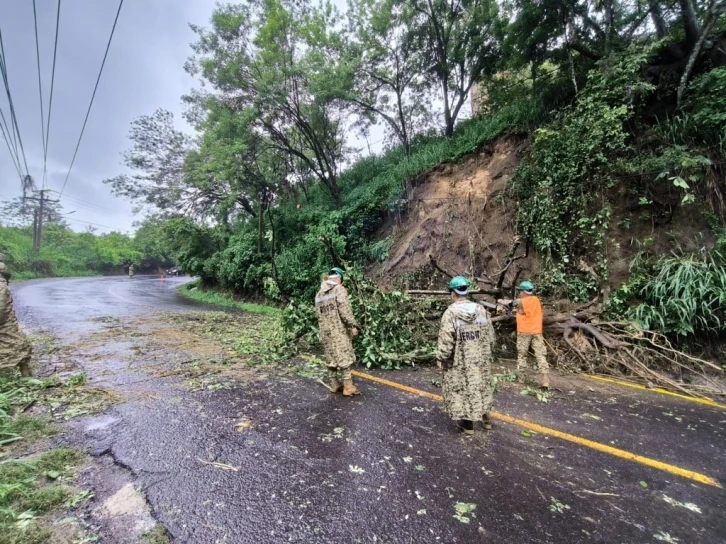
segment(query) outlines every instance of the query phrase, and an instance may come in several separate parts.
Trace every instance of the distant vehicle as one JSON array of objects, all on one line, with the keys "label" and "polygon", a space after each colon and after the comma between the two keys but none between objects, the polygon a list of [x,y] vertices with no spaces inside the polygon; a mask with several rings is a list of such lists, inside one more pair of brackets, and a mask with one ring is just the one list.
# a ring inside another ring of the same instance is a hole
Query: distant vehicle
[{"label": "distant vehicle", "polygon": [[178,276],[183,275],[183,273],[178,267],[174,267],[168,270],[167,271],[167,275],[170,276]]}]

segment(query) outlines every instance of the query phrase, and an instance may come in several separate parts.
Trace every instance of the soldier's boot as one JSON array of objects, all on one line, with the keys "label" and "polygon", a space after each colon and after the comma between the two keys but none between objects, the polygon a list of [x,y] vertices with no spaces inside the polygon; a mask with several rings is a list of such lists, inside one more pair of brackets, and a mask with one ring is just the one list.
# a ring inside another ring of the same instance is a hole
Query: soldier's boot
[{"label": "soldier's boot", "polygon": [[22,377],[32,377],[32,373],[28,362],[26,361],[21,361],[18,366]]},{"label": "soldier's boot", "polygon": [[343,396],[350,396],[359,395],[360,392],[353,383],[352,377],[348,379],[344,379],[343,384]]},{"label": "soldier's boot", "polygon": [[541,387],[545,389],[549,389],[550,387],[549,373],[543,373],[541,379]]},{"label": "soldier's boot", "polygon": [[331,377],[330,380],[330,392],[333,393],[339,393],[343,391],[344,387],[342,383],[336,378],[338,377]]},{"label": "soldier's boot", "polygon": [[487,414],[484,414],[482,419],[483,427],[486,430],[491,430],[492,428],[492,424],[491,419],[489,413],[485,413]]},{"label": "soldier's boot", "polygon": [[473,421],[469,420],[461,420],[457,421],[457,425],[464,434],[469,435],[474,435],[474,428]]}]

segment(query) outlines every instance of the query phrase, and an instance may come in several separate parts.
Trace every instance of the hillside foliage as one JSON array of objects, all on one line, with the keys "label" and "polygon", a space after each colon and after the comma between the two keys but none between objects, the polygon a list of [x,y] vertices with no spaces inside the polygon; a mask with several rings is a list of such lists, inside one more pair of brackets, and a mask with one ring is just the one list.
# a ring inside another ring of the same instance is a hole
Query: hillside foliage
[{"label": "hillside foliage", "polygon": [[[323,273],[342,260],[356,270],[386,259],[392,241],[375,237],[389,217],[407,215],[409,190],[432,167],[461,159],[502,134],[531,134],[531,148],[509,187],[508,197],[517,202],[516,229],[542,262],[536,279],[544,293],[583,302],[600,293],[609,281],[614,211],[630,210],[617,229],[637,220],[654,223],[681,210],[697,216],[709,213],[710,239],[717,237],[724,220],[726,137],[723,1],[685,0],[679,3],[561,2],[446,2],[439,0],[353,0],[344,14],[327,2],[256,0],[217,6],[208,26],[192,26],[197,38],[185,69],[202,83],[186,97],[187,119],[198,132],[194,139],[176,130],[171,114],[161,110],[134,121],[126,163],[132,174],[107,180],[114,191],[153,213],[173,258],[206,285],[291,305],[285,323],[292,337],[310,336],[313,329],[309,304]],[[643,253],[632,279],[614,287],[609,311],[671,334],[722,334],[725,326],[721,318],[707,317],[719,279],[705,281],[710,287],[682,287],[676,283],[723,272],[723,256],[704,241],[696,253],[679,253],[671,257]],[[382,365],[391,352],[419,353],[416,338],[386,338],[383,330],[357,345],[364,362]],[[355,293],[356,311],[373,324],[407,302],[369,286]],[[384,152],[372,155],[365,148],[374,125],[385,130]],[[471,94],[479,104],[478,115],[467,120]],[[691,305],[687,311],[677,310],[667,296]]]},{"label": "hillside foliage", "polygon": [[122,273],[125,267],[132,263],[143,269],[155,271],[160,267],[170,266],[173,262],[158,230],[161,226],[152,219],[144,222],[133,237],[116,232],[105,234],[96,234],[90,231],[78,233],[71,229],[61,221],[54,221],[44,226],[43,243],[39,251],[33,251],[33,225],[0,226],[0,253],[5,254],[5,261],[15,280],[45,277],[62,277]]}]

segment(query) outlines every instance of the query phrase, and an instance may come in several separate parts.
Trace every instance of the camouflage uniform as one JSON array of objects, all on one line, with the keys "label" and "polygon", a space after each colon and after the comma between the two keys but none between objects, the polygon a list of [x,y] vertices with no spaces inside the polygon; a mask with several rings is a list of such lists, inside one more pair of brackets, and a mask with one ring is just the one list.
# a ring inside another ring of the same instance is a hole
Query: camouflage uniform
[{"label": "camouflage uniform", "polygon": [[[518,375],[524,375],[528,366],[528,353],[531,346],[534,353],[537,369],[537,371],[543,375],[548,375],[549,367],[546,357],[546,346],[542,334],[523,333],[518,331],[517,336],[517,366],[516,371]],[[524,311],[521,297],[512,302],[512,309],[520,313]]]},{"label": "camouflage uniform", "polygon": [[437,359],[443,363],[444,367],[442,390],[445,409],[452,419],[475,421],[479,420],[490,411],[493,401],[493,394],[491,383],[492,346],[495,338],[493,325],[485,308],[474,302],[463,300],[454,303],[446,310],[442,318],[439,334]]},{"label": "camouflage uniform", "polygon": [[8,284],[10,276],[3,261],[5,256],[0,253],[0,371],[12,370],[17,365],[23,374],[30,376],[29,365],[31,358],[31,346],[26,336],[20,329],[15,312],[13,300]]},{"label": "camouflage uniform", "polygon": [[321,285],[320,289],[315,298],[315,302],[319,323],[320,339],[323,346],[328,369],[331,378],[335,378],[339,375],[342,380],[352,380],[351,367],[356,361],[351,338],[351,329],[358,327],[352,312],[346,288],[332,280],[326,280]]},{"label": "camouflage uniform", "polygon": [[128,274],[130,278],[133,278],[135,275],[135,268],[133,264],[129,266]]}]

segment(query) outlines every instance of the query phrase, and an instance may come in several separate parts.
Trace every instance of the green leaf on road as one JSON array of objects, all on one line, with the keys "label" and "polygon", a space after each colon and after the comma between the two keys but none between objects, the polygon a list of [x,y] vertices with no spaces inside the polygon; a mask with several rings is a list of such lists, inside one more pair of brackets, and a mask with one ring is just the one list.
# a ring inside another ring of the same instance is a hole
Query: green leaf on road
[{"label": "green leaf on road", "polygon": [[473,514],[474,511],[477,507],[477,505],[473,503],[469,503],[457,502],[454,507],[456,512],[453,517],[462,523],[469,524],[471,520],[468,516]]}]

